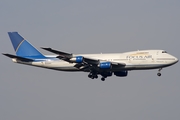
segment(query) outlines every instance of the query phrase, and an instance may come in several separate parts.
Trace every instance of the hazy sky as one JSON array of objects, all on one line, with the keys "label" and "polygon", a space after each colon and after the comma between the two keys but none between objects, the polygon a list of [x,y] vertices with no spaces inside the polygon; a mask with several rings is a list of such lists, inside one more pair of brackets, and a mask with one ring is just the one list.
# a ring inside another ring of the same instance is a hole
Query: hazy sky
[{"label": "hazy sky", "polygon": [[[179,63],[168,68],[163,69],[161,78],[157,76],[157,70],[141,71],[130,71],[128,76],[124,78],[116,77],[115,76],[108,78],[103,83],[100,79],[92,80],[87,77],[88,73],[77,72],[73,73],[56,71],[16,64],[12,63],[10,59],[0,54],[0,120],[180,120],[180,92]],[[60,50],[72,53],[102,53],[124,52],[133,50],[152,49],[164,49],[173,55],[180,59],[179,49],[180,41],[180,0],[58,0],[51,1],[49,0],[0,0],[0,41],[1,39],[0,49],[1,53],[10,53],[15,54],[7,33],[9,31],[17,31],[39,49],[42,47],[51,47]],[[39,50],[45,54],[49,54],[47,51]]]}]

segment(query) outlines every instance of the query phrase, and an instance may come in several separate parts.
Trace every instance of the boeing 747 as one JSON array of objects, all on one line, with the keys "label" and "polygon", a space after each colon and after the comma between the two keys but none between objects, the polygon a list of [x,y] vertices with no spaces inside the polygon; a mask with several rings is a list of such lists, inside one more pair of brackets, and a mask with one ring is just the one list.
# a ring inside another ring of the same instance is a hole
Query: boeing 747
[{"label": "boeing 747", "polygon": [[141,50],[122,53],[102,54],[73,54],[49,48],[41,47],[45,50],[53,53],[56,55],[44,55],[41,53],[26,40],[20,35],[16,32],[8,32],[11,41],[13,46],[16,53],[16,55],[2,53],[6,56],[12,58],[12,61],[16,63],[24,64],[39,67],[56,70],[63,71],[67,71],[71,72],[74,71],[89,72],[89,73],[88,77],[92,79],[98,78],[98,75],[102,75],[101,80],[103,81],[108,77],[112,76],[113,74],[116,76],[120,77],[124,77],[128,75],[128,71],[135,70],[141,70],[158,69],[158,71],[157,75],[161,77],[161,72],[162,68],[168,67],[178,62],[177,58],[169,54],[164,50]]}]

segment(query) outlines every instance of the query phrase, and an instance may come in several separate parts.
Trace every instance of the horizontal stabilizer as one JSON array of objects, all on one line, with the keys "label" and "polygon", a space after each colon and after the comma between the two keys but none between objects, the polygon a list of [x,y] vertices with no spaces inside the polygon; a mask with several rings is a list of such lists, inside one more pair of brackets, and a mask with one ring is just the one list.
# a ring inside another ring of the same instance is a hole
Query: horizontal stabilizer
[{"label": "horizontal stabilizer", "polygon": [[10,58],[15,58],[22,61],[26,62],[30,62],[34,61],[34,60],[22,57],[10,54],[4,54],[4,53],[2,54]]}]

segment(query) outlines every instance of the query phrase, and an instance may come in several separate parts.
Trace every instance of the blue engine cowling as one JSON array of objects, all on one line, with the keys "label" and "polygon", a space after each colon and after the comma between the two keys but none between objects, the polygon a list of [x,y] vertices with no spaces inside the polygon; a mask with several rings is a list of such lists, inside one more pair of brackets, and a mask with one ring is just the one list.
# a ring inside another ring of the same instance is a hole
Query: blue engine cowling
[{"label": "blue engine cowling", "polygon": [[99,68],[104,69],[110,69],[112,65],[111,66],[111,62],[103,62],[99,64]]},{"label": "blue engine cowling", "polygon": [[76,59],[76,63],[82,63],[83,61],[83,57],[81,56],[77,56]]},{"label": "blue engine cowling", "polygon": [[119,72],[114,72],[114,75],[121,77],[124,77],[128,75],[128,71],[117,71]]},{"label": "blue engine cowling", "polygon": [[70,61],[74,63],[82,63],[83,61],[83,57],[81,56],[77,56],[70,59]]}]

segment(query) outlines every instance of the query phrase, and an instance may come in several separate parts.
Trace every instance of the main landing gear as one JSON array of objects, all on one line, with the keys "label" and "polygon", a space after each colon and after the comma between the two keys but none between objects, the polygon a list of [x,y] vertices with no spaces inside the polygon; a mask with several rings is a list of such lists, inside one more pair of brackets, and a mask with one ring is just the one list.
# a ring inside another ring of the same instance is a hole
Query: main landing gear
[{"label": "main landing gear", "polygon": [[88,77],[92,79],[96,78],[97,80],[98,76],[98,75],[93,73],[89,73]]},{"label": "main landing gear", "polygon": [[[98,77],[97,73],[94,73],[90,72],[88,76],[89,78],[93,79],[97,79]],[[104,81],[105,81],[106,76],[102,76],[101,80]]]},{"label": "main landing gear", "polygon": [[161,72],[162,68],[161,67],[158,71],[157,76],[161,76],[160,70]]},{"label": "main landing gear", "polygon": [[104,81],[105,81],[105,77],[102,77],[101,80]]}]

